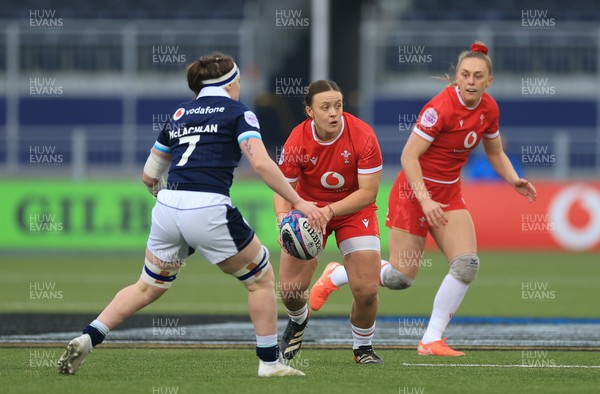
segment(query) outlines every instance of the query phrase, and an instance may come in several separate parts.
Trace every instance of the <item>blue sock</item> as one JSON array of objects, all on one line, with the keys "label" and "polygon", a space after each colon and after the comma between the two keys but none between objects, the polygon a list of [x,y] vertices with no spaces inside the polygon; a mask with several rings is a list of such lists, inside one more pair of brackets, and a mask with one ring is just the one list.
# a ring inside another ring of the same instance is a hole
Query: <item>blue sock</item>
[{"label": "blue sock", "polygon": [[256,354],[259,358],[265,362],[274,362],[278,359],[279,353],[278,345],[273,345],[275,346],[267,347],[256,347]]},{"label": "blue sock", "polygon": [[106,325],[97,320],[95,320],[92,322],[82,330],[82,334],[87,334],[90,336],[92,345],[94,347],[99,344],[102,343],[105,337],[108,333],[110,331]]}]

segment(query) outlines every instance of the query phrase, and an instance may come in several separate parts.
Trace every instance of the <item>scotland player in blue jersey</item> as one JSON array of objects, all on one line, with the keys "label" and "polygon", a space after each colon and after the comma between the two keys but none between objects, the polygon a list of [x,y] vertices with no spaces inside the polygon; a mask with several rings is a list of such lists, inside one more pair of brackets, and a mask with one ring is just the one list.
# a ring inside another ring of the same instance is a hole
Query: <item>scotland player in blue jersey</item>
[{"label": "scotland player in blue jersey", "polygon": [[[268,186],[306,214],[314,225],[320,228],[325,228],[327,219],[316,206],[302,199],[289,184],[268,154],[262,142],[258,121],[254,113],[238,101],[240,90],[240,73],[232,58],[221,53],[214,53],[197,59],[187,69],[188,85],[195,95],[195,100],[183,104],[174,112],[155,142],[143,171],[143,181],[149,191],[158,197],[152,212],[152,225],[147,245],[145,262],[140,279],[136,283],[121,290],[99,316],[84,329],[82,335],[72,340],[57,363],[60,374],[74,374],[94,346],[100,344],[109,332],[137,311],[159,298],[173,283],[185,258],[196,249],[212,264],[216,264],[222,271],[235,277],[248,289],[249,312],[256,332],[256,353],[259,358],[258,376],[296,376],[305,374],[280,362],[277,341],[276,323],[277,315],[273,271],[270,267],[269,253],[232,203],[228,193],[233,181],[233,172],[243,153],[254,170]],[[160,180],[168,168],[167,188],[158,192]]]}]

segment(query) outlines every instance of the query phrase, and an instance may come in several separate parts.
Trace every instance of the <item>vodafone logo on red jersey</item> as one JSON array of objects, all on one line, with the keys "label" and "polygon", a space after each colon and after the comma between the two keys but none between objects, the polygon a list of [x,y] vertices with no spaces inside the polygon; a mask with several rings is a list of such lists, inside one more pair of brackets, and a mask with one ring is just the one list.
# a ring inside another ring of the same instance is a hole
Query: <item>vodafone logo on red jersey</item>
[{"label": "vodafone logo on red jersey", "polygon": [[582,184],[576,184],[565,188],[558,193],[551,202],[548,210],[550,222],[555,223],[555,231],[551,232],[552,236],[558,244],[567,249],[574,250],[585,250],[590,249],[600,243],[600,190],[594,186]]},{"label": "vodafone logo on red jersey", "polygon": [[321,178],[321,182],[322,186],[328,189],[337,189],[343,187],[345,181],[344,177],[340,174],[332,171],[327,171],[329,172],[324,173]]},{"label": "vodafone logo on red jersey", "polygon": [[468,149],[472,147],[476,144],[477,140],[477,135],[475,131],[470,131],[465,138],[464,143],[464,147]]}]

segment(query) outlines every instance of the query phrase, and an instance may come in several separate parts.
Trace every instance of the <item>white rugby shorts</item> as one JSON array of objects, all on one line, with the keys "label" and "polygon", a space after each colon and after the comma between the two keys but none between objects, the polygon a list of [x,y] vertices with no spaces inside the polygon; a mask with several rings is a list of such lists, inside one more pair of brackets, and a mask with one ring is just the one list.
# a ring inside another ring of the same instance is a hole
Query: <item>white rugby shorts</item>
[{"label": "white rugby shorts", "polygon": [[255,233],[246,222],[237,208],[233,207],[229,197],[215,193],[173,190],[160,190],[157,196],[157,201],[152,211],[152,223],[147,245],[148,249],[159,259],[170,262],[184,259],[196,250],[202,254],[211,264],[219,263],[243,250],[252,240]]}]

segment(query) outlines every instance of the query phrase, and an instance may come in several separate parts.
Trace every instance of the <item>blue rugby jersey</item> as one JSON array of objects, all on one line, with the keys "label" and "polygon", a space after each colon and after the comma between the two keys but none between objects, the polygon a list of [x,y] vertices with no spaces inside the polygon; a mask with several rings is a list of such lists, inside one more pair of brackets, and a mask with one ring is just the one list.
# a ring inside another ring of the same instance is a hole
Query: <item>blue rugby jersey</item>
[{"label": "blue rugby jersey", "polygon": [[242,155],[239,143],[248,138],[261,138],[259,123],[254,113],[241,103],[230,98],[223,88],[207,87],[202,89],[197,99],[183,104],[177,109],[164,126],[153,147],[172,156],[167,183],[168,189],[219,193],[228,196],[233,179],[233,171],[238,165]]}]

